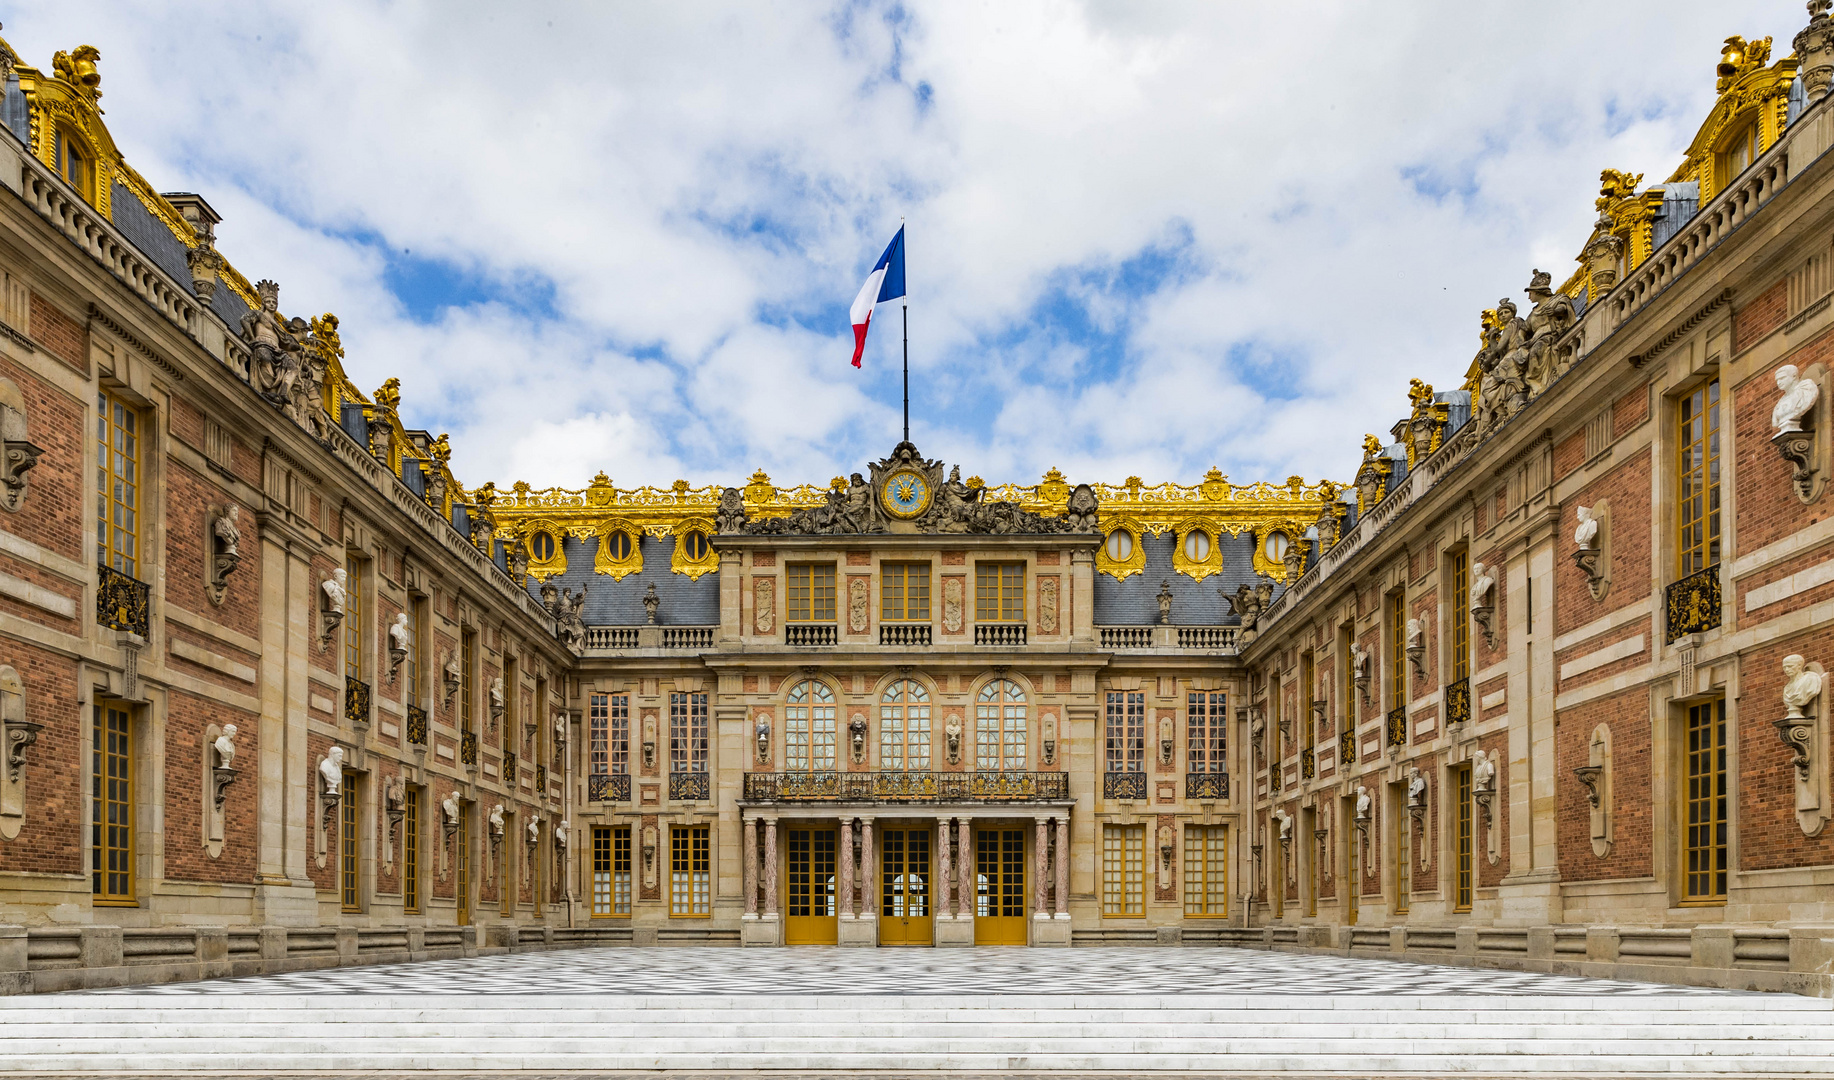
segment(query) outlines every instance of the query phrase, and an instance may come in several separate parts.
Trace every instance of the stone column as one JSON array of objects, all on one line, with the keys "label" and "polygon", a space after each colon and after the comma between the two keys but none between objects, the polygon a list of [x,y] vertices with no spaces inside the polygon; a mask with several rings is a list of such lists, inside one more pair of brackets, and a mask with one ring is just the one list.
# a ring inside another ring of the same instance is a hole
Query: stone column
[{"label": "stone column", "polygon": [[936,884],[933,902],[938,914],[945,919],[954,916],[953,886],[951,854],[952,840],[951,819],[942,819],[937,822],[936,834],[938,839],[938,864],[934,878]]},{"label": "stone column", "polygon": [[874,919],[878,911],[878,878],[873,853],[873,817],[863,816],[861,820],[860,897],[860,917]]},{"label": "stone column", "polygon": [[1048,834],[1048,819],[1042,816],[1035,818],[1034,865],[1034,891],[1033,916],[1037,917],[1049,915],[1046,903],[1046,886]]},{"label": "stone column", "polygon": [[763,877],[764,881],[764,913],[767,917],[774,918],[778,915],[778,885],[777,822],[775,818],[765,818],[765,857]]},{"label": "stone column", "polygon": [[1069,887],[1070,840],[1069,820],[1067,814],[1057,818],[1055,863],[1056,875],[1056,893],[1055,898],[1056,918],[1061,919],[1069,919],[1067,906]]},{"label": "stone column", "polygon": [[964,817],[959,820],[959,876],[958,915],[973,916],[977,911],[975,881],[975,860],[971,819]]},{"label": "stone column", "polygon": [[853,894],[853,877],[852,818],[841,819],[839,830],[838,875],[838,914],[841,919],[850,919],[854,917]]},{"label": "stone column", "polygon": [[747,816],[743,823],[743,858],[742,862],[744,905],[744,918],[754,918],[757,913],[757,900],[758,880],[756,818]]}]

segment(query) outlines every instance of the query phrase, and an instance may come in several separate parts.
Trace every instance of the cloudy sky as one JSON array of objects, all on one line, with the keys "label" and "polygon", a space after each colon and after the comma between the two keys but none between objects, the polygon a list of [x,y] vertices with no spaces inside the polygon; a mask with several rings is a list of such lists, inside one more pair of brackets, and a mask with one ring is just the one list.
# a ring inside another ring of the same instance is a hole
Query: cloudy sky
[{"label": "cloudy sky", "polygon": [[900,436],[898,310],[880,311],[861,371],[851,368],[847,305],[902,217],[908,224],[913,441],[991,482],[1032,480],[1053,464],[1077,480],[1195,480],[1213,463],[1239,481],[1350,476],[1364,431],[1385,431],[1405,410],[1410,376],[1453,389],[1475,352],[1479,310],[1521,290],[1536,266],[1565,278],[1588,231],[1602,166],[1667,178],[1710,106],[1720,41],[1774,35],[1778,57],[1807,19],[1799,0],[1267,2],[1107,0],[474,3],[442,0],[252,4],[158,0],[38,0],[5,11],[4,35],[28,63],[48,69],[53,50],[97,45],[108,123],[131,163],[160,190],[198,190],[223,214],[218,247],[249,277],[278,279],[288,314],[338,313],[352,376],[366,391],[398,375],[405,423],[452,433],[460,479],[582,486],[601,468],[619,484],[737,481],[761,465],[781,482],[823,481],[886,453]]}]

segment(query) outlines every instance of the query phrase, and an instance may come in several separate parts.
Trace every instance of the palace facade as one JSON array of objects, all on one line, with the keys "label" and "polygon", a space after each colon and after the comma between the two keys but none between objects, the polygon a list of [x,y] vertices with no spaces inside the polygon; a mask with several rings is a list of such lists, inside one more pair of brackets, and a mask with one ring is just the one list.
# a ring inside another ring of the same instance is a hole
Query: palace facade
[{"label": "palace facade", "polygon": [[21,991],[583,944],[906,945],[1239,944],[1834,993],[1834,798],[1821,665],[1834,662],[1834,525],[1828,512],[1834,146],[1834,24],[1818,2],[1790,57],[1772,61],[1769,40],[1728,39],[1717,64],[1719,99],[1678,169],[1660,185],[1607,169],[1577,271],[1483,312],[1479,351],[1455,390],[1415,383],[1405,416],[1366,444],[1349,483],[1099,482],[1049,472],[1036,484],[988,484],[903,442],[847,479],[783,487],[760,471],[743,483],[619,489],[604,471],[579,490],[465,484],[449,470],[447,438],[405,426],[399,382],[360,392],[334,316],[287,317],[273,281],[249,282],[216,248],[217,215],[200,195],[158,192],[120,157],[101,118],[98,52],[83,46],[36,70],[0,42],[0,436],[0,721],[0,986]]}]

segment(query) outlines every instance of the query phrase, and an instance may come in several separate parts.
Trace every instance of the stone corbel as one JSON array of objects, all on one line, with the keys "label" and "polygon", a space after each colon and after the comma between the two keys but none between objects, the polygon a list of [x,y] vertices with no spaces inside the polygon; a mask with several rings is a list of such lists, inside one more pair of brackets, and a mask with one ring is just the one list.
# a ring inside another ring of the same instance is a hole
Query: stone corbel
[{"label": "stone corbel", "polygon": [[1500,847],[1494,821],[1495,775],[1494,765],[1486,756],[1483,750],[1479,749],[1472,756],[1472,782],[1473,798],[1478,808],[1480,820],[1485,833],[1486,857],[1489,865],[1496,865],[1500,859]]},{"label": "stone corbel", "polygon": [[1329,829],[1325,828],[1316,828],[1313,833],[1316,844],[1315,857],[1318,861],[1320,877],[1323,882],[1328,883],[1332,881],[1332,859],[1330,858]]},{"label": "stone corbel", "polygon": [[1579,524],[1575,536],[1576,548],[1571,555],[1575,565],[1586,575],[1590,594],[1595,601],[1604,599],[1611,583],[1611,534],[1608,503],[1600,499],[1593,507],[1578,507]]},{"label": "stone corbel", "polygon": [[1824,829],[1830,816],[1828,777],[1829,732],[1819,702],[1826,675],[1818,662],[1807,662],[1799,655],[1792,654],[1783,660],[1785,716],[1773,722],[1784,745],[1790,750],[1796,814],[1799,826],[1807,837],[1818,837]]},{"label": "stone corbel", "polygon": [[864,764],[866,756],[866,740],[868,727],[864,714],[854,713],[848,724],[848,730],[851,759],[854,764]]},{"label": "stone corbel", "polygon": [[326,776],[326,765],[330,765],[334,771],[341,770],[343,758],[343,747],[333,746],[325,758],[321,759],[317,766],[314,787],[317,792],[320,806],[319,821],[320,826],[315,853],[317,865],[321,868],[327,866],[328,852],[336,847],[332,840],[336,817],[343,798],[342,779],[334,790]]},{"label": "stone corbel", "polygon": [[1821,495],[1827,471],[1828,441],[1821,436],[1827,426],[1828,394],[1828,374],[1823,364],[1815,363],[1799,374],[1794,365],[1785,365],[1777,370],[1777,383],[1782,394],[1772,415],[1773,433],[1771,440],[1780,455],[1792,468],[1792,489],[1803,504],[1813,503]]},{"label": "stone corbel", "polygon": [[18,511],[23,505],[27,491],[26,475],[38,462],[43,450],[29,440],[26,408],[23,396],[16,384],[6,379],[0,379],[0,440],[4,440],[0,455],[0,506],[9,511]]},{"label": "stone corbel", "polygon": [[1614,811],[1611,733],[1608,726],[1601,724],[1595,728],[1588,742],[1588,764],[1575,768],[1575,774],[1586,788],[1590,814],[1590,839],[1595,856],[1602,859],[1608,857],[1614,845]]},{"label": "stone corbel", "polygon": [[4,724],[6,760],[4,769],[0,769],[0,837],[10,841],[19,835],[25,818],[26,752],[34,745],[43,725],[27,720],[25,692],[22,681],[16,670],[10,666],[0,666],[0,720]]},{"label": "stone corbel", "polygon": [[1056,764],[1056,758],[1058,738],[1058,722],[1056,716],[1047,713],[1042,722],[1043,729],[1041,733],[1041,755],[1042,763],[1048,766]]},{"label": "stone corbel", "polygon": [[441,802],[443,841],[439,847],[439,875],[441,882],[448,878],[448,850],[453,844],[459,825],[459,816],[462,812],[460,801],[460,792],[455,790],[450,793],[449,797]]},{"label": "stone corbel", "polygon": [[383,861],[385,866],[392,866],[394,862],[394,851],[405,815],[405,805],[406,785],[404,778],[397,775],[383,786],[385,816],[387,823],[387,832],[386,843],[383,850]]},{"label": "stone corbel", "polygon": [[1425,680],[1427,676],[1424,660],[1426,649],[1423,630],[1421,628],[1419,619],[1408,620],[1405,654],[1417,680]]},{"label": "stone corbel", "polygon": [[645,715],[642,724],[642,735],[641,750],[644,769],[654,768],[656,763],[656,718],[652,715]]},{"label": "stone corbel", "polygon": [[1417,766],[1409,766],[1409,785],[1407,797],[1407,808],[1410,819],[1410,827],[1419,840],[1414,845],[1419,852],[1421,869],[1426,869],[1430,863],[1430,852],[1427,847],[1428,782]]},{"label": "stone corbel", "polygon": [[767,716],[759,714],[755,723],[755,737],[757,761],[761,765],[770,763],[771,727],[771,719]]},{"label": "stone corbel", "polygon": [[657,867],[656,863],[658,840],[658,830],[654,822],[645,823],[641,831],[641,850],[643,866],[643,880],[645,889],[655,889],[657,882]]},{"label": "stone corbel", "polygon": [[1159,723],[1158,739],[1159,743],[1159,759],[1161,764],[1170,766],[1173,762],[1175,751],[1174,724],[1170,717],[1161,717]]},{"label": "stone corbel", "polygon": [[1358,834],[1358,861],[1363,875],[1367,876],[1369,872],[1369,833],[1372,822],[1373,797],[1365,786],[1358,786],[1356,790],[1356,812],[1352,823]]},{"label": "stone corbel", "polygon": [[1353,684],[1358,693],[1361,705],[1367,707],[1370,703],[1370,689],[1372,681],[1370,658],[1370,653],[1362,649],[1353,642],[1351,646],[1352,655],[1351,659],[1353,670]]},{"label": "stone corbel", "polygon": [[959,714],[951,713],[945,725],[946,754],[948,763],[952,765],[960,763],[961,747],[962,727]]}]

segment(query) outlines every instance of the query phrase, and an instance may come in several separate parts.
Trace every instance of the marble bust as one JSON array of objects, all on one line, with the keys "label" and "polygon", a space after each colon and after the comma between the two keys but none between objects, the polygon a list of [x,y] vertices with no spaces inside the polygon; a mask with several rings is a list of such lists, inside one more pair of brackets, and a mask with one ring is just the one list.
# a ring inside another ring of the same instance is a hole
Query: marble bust
[{"label": "marble bust", "polygon": [[217,767],[226,769],[231,768],[236,754],[236,749],[233,741],[238,731],[236,725],[227,723],[213,743],[217,758]]},{"label": "marble bust", "polygon": [[342,766],[345,754],[343,747],[334,745],[329,750],[319,766],[319,771],[323,780],[325,794],[333,796],[340,795],[343,776]]},{"label": "marble bust", "polygon": [[1821,389],[1815,381],[1800,377],[1797,366],[1785,364],[1776,371],[1776,384],[1782,395],[1775,404],[1771,418],[1774,431],[1779,434],[1802,431],[1802,419],[1815,406]]},{"label": "marble bust", "polygon": [[1593,509],[1580,505],[1577,509],[1578,525],[1573,536],[1580,551],[1590,550],[1595,547],[1600,524]]},{"label": "marble bust", "polygon": [[1479,749],[1474,752],[1472,760],[1472,787],[1475,792],[1489,792],[1494,788],[1495,766],[1483,750]]},{"label": "marble bust", "polygon": [[342,615],[345,611],[347,579],[347,571],[341,567],[334,570],[331,576],[324,581],[322,587],[329,611]]},{"label": "marble bust", "polygon": [[1824,675],[1808,666],[1801,655],[1791,654],[1782,661],[1783,673],[1786,681],[1783,693],[1783,699],[1788,711],[1786,719],[1806,719],[1806,711],[1820,694],[1823,688]]}]

